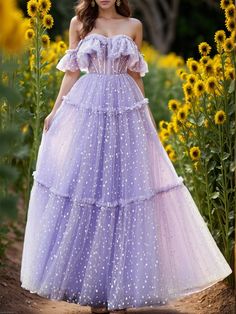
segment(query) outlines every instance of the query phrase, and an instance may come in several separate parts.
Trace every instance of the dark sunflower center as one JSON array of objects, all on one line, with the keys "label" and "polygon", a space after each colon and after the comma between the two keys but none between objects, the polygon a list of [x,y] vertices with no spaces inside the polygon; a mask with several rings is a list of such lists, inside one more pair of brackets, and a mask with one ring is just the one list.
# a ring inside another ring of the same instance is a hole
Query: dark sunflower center
[{"label": "dark sunflower center", "polygon": [[219,121],[223,121],[224,119],[224,115],[222,114],[221,113],[218,117]]},{"label": "dark sunflower center", "polygon": [[37,10],[36,6],[33,4],[31,6],[31,10],[32,12],[36,12]]}]

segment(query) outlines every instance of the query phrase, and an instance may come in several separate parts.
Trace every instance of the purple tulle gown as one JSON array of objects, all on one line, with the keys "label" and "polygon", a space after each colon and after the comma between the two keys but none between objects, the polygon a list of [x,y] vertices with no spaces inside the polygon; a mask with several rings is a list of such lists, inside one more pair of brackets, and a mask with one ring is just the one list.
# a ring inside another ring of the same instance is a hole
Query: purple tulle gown
[{"label": "purple tulle gown", "polygon": [[58,109],[47,132],[43,131],[30,198],[21,267],[21,286],[29,291],[51,299],[63,300],[89,306],[107,305],[109,309],[162,305],[188,294],[202,290],[227,277],[232,271],[214,240],[181,176],[177,175],[174,167],[161,143],[148,110],[148,98],[144,97],[135,80],[127,73],[127,69],[138,72],[143,76],[148,72],[148,65],[133,39],[126,35],[117,35],[110,37],[92,33],[81,40],[75,49],[68,49],[57,65],[57,69],[74,71],[78,69],[87,72],[76,81]]}]

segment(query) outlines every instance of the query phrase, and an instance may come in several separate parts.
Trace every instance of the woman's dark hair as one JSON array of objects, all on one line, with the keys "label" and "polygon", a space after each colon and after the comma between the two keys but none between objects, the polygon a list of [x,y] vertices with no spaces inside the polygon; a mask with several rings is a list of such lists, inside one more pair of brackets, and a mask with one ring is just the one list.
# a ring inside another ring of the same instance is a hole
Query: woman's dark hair
[{"label": "woman's dark hair", "polygon": [[[79,0],[74,7],[75,13],[79,21],[81,21],[83,26],[81,30],[80,31],[80,38],[84,38],[88,32],[89,33],[94,27],[95,21],[98,16],[98,6],[95,1],[95,5],[93,8],[91,5],[92,0]],[[131,10],[127,0],[121,0],[120,2],[120,6],[115,5],[116,11],[121,15],[126,17],[130,17],[131,15]]]}]

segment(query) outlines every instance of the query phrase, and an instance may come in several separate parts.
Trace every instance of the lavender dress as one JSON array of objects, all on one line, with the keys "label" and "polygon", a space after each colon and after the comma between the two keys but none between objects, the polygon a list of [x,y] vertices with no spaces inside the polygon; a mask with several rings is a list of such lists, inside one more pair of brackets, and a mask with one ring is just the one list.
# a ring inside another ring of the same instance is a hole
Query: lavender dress
[{"label": "lavender dress", "polygon": [[128,35],[117,35],[109,37],[98,34],[89,34],[79,42],[77,48],[67,50],[56,67],[62,71],[79,69],[88,73],[79,78],[65,97],[56,114],[48,131],[43,133],[30,197],[21,268],[21,286],[44,297],[92,306],[108,305],[108,309],[161,305],[190,293],[202,290],[227,277],[232,271],[216,244],[181,177],[177,175],[175,169],[159,139],[148,111],[148,99],[144,98],[135,80],[127,73],[127,69],[139,72],[143,77],[148,71],[148,66],[134,41]]}]

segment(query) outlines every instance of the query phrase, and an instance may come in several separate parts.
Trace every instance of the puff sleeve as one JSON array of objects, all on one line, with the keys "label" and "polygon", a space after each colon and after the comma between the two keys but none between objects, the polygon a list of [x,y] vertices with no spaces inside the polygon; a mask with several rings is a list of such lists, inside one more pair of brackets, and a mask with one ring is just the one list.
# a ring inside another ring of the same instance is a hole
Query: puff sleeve
[{"label": "puff sleeve", "polygon": [[146,76],[144,75],[149,72],[148,65],[144,58],[144,56],[137,48],[135,54],[131,54],[129,59],[128,61],[127,68],[131,70],[132,71],[136,72],[140,72],[140,76],[142,77]]},{"label": "puff sleeve", "polygon": [[67,70],[74,72],[80,69],[78,61],[78,57],[77,53],[78,51],[78,47],[74,49],[67,49],[63,57],[61,58],[56,66],[57,69],[64,72]]}]

